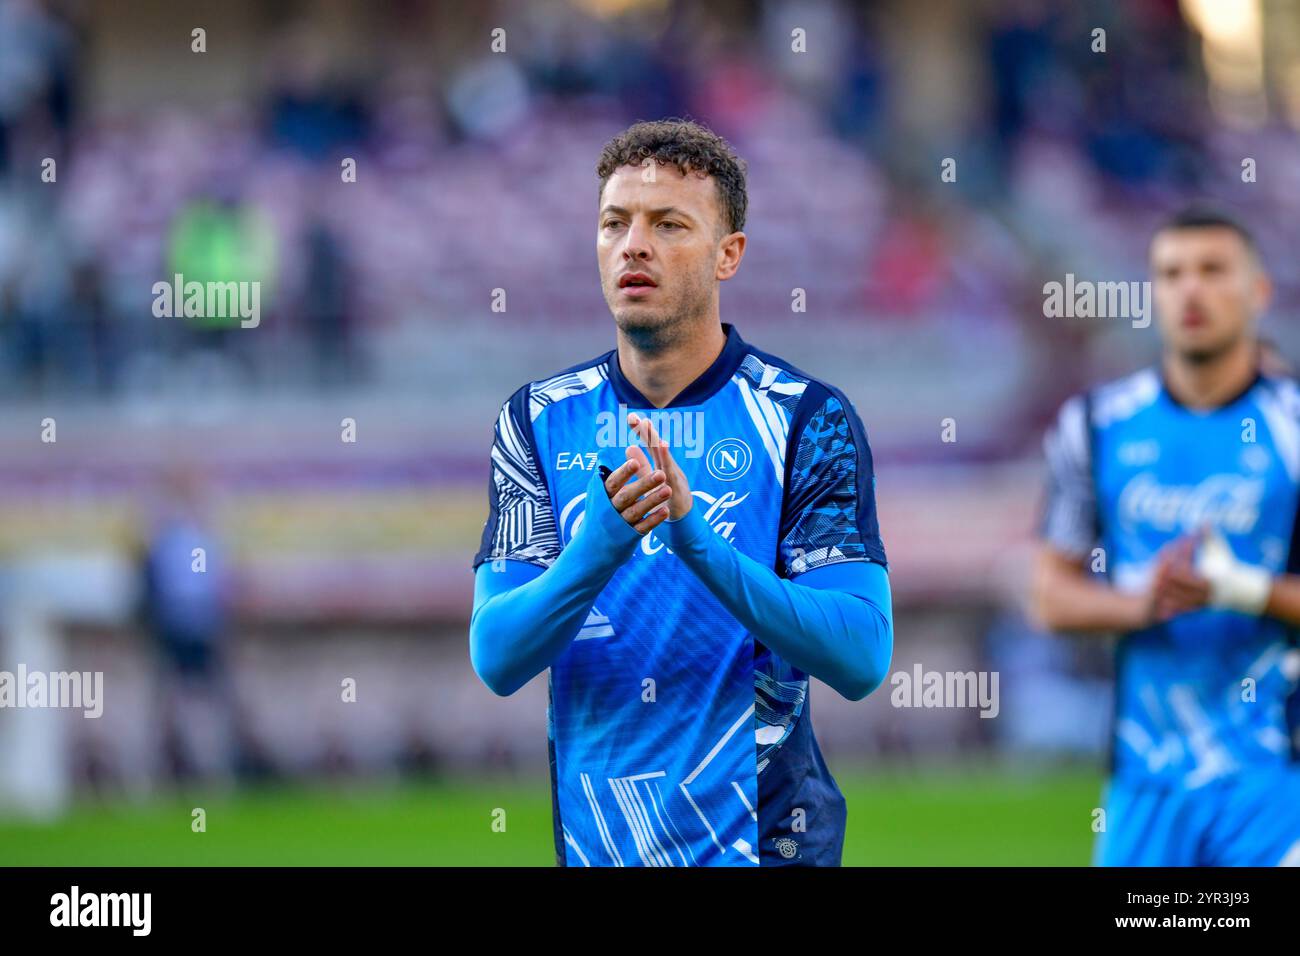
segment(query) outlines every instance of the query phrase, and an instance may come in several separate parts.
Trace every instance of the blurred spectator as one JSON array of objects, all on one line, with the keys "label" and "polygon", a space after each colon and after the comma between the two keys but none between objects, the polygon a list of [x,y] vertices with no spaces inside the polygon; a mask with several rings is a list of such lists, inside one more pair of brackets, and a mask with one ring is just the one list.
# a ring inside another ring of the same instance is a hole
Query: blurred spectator
[{"label": "blurred spectator", "polygon": [[18,150],[23,149],[25,161],[37,146],[45,146],[50,152],[66,156],[70,130],[76,117],[75,98],[76,45],[71,27],[36,0],[0,0],[0,180],[19,161]]},{"label": "blurred spectator", "polygon": [[237,709],[229,675],[228,650],[230,597],[225,555],[207,517],[201,476],[193,468],[177,465],[167,475],[143,557],[143,616],[158,655],[162,733],[165,767],[174,778],[229,779],[238,764]]},{"label": "blurred spectator", "polygon": [[306,239],[306,281],[302,298],[303,318],[307,326],[307,334],[313,344],[319,383],[328,386],[338,386],[353,383],[355,379],[354,331],[349,303],[350,278],[346,259],[339,243],[325,224],[317,218],[308,228]]},{"label": "blurred spectator", "polygon": [[[341,46],[324,16],[284,25],[268,14],[265,53],[245,91],[204,110],[173,106],[78,109],[80,75],[94,68],[82,28],[54,4],[0,0],[0,160],[65,129],[58,184],[39,184],[36,159],[19,189],[0,190],[0,343],[11,394],[154,392],[182,380],[197,363],[230,388],[361,384],[363,342],[369,387],[399,387],[413,364],[412,343],[480,327],[489,290],[509,287],[534,328],[587,325],[600,299],[573,271],[588,261],[594,157],[607,136],[633,119],[689,112],[731,138],[751,165],[751,260],[725,292],[748,326],[780,322],[794,286],[807,291],[811,314],[848,338],[865,322],[892,329],[894,354],[925,354],[934,391],[950,379],[970,385],[969,370],[932,352],[936,336],[984,337],[996,323],[998,354],[1017,369],[1055,347],[1075,354],[1093,378],[1133,361],[1110,326],[1045,321],[1038,306],[1043,283],[1071,271],[1082,278],[1139,279],[1150,221],[1192,187],[1250,218],[1266,248],[1286,248],[1285,222],[1300,212],[1300,174],[1292,129],[1237,130],[1214,115],[1178,3],[1141,0],[1108,11],[1105,53],[1095,52],[1087,12],[1026,0],[934,14],[898,2],[867,11],[838,0],[778,0],[754,5],[748,19],[696,4],[504,4],[491,13],[508,31],[506,53],[459,42],[489,25],[484,13],[467,7],[431,18],[404,4],[349,22],[375,30]],[[251,334],[151,318],[146,290],[178,271],[194,281],[261,280],[263,309],[278,319]],[[1042,374],[1017,384],[1015,425],[1001,428],[1000,448],[1035,445],[1034,429],[1071,383]],[[1277,313],[1300,304],[1300,267],[1277,255]],[[1243,191],[1237,165],[1246,154],[1268,173]],[[958,160],[952,182],[934,174],[945,156]],[[356,161],[356,181],[340,177],[343,157]],[[1285,325],[1276,333],[1288,349],[1296,338]],[[791,48],[798,28],[809,53]],[[932,69],[913,64],[940,51]],[[444,376],[421,374],[430,389]]]},{"label": "blurred spectator", "polygon": [[331,63],[327,46],[304,25],[286,34],[277,56],[272,61],[278,70],[272,80],[268,106],[270,138],[273,145],[296,151],[309,161],[329,160],[341,146],[358,143],[364,138],[365,118],[358,97],[353,91],[330,78]]}]

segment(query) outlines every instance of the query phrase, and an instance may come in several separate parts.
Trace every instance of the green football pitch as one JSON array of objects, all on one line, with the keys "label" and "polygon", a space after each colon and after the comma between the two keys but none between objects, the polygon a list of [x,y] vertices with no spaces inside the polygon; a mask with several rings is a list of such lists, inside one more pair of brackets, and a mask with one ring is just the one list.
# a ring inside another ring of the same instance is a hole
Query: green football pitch
[{"label": "green football pitch", "polygon": [[[0,818],[0,865],[370,865],[545,866],[554,865],[548,780],[478,779],[436,783],[244,790],[217,795],[196,793],[141,803],[113,802],[79,806],[54,823],[22,823]],[[845,865],[1087,865],[1092,843],[1092,813],[1100,798],[1101,777],[1095,769],[1054,770],[1030,774],[985,770],[904,770],[837,773],[849,807]],[[192,830],[193,809],[203,808],[206,831]]]}]

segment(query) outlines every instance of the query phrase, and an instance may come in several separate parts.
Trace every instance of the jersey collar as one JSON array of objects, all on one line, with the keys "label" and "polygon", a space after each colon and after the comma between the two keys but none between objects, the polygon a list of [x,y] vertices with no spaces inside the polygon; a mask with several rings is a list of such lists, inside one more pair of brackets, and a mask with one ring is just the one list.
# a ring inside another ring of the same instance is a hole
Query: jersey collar
[{"label": "jersey collar", "polygon": [[[688,385],[664,407],[669,408],[703,404],[728,382],[739,367],[749,348],[731,323],[722,323],[722,328],[726,336],[724,347],[713,363],[698,377]],[[609,380],[620,403],[630,407],[650,409],[656,407],[641,394],[624,375],[618,362],[618,351],[614,350],[609,361]]]},{"label": "jersey collar", "polygon": [[1169,387],[1164,373],[1162,365],[1157,365],[1156,369],[1161,391],[1165,399],[1178,409],[1199,414],[1212,414],[1233,405],[1249,395],[1264,378],[1262,370],[1257,366],[1254,375],[1247,385],[1235,394],[1211,408],[1193,409],[1178,399]]}]

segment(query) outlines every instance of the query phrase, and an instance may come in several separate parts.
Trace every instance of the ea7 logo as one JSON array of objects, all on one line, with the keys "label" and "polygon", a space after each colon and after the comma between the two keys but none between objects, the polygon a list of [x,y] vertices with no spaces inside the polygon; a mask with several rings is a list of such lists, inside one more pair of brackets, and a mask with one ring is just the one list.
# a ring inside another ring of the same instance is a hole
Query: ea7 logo
[{"label": "ea7 logo", "polygon": [[1133,467],[1143,467],[1153,464],[1159,460],[1160,452],[1159,442],[1152,440],[1132,441],[1121,444],[1117,451],[1117,456],[1122,464]]},{"label": "ea7 logo", "polygon": [[593,470],[597,467],[598,459],[597,453],[562,452],[557,453],[556,470],[570,470],[574,469],[585,470]]}]

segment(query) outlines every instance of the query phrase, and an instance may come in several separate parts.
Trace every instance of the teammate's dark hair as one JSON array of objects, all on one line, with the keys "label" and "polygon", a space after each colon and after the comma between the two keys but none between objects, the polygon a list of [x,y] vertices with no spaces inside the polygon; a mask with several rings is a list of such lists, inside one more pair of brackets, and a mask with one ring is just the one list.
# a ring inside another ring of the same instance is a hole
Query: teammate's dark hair
[{"label": "teammate's dark hair", "polygon": [[1174,230],[1209,228],[1226,228],[1236,233],[1251,253],[1258,257],[1259,250],[1253,234],[1240,220],[1223,210],[1213,206],[1198,203],[1185,206],[1168,216],[1159,224],[1156,233]]},{"label": "teammate's dark hair", "polygon": [[605,184],[616,169],[626,165],[641,165],[650,157],[659,165],[674,165],[683,176],[692,171],[712,176],[716,183],[725,233],[743,230],[747,207],[746,166],[726,141],[702,125],[686,119],[672,118],[663,120],[638,122],[609,141],[602,150],[596,168],[602,195]]}]

